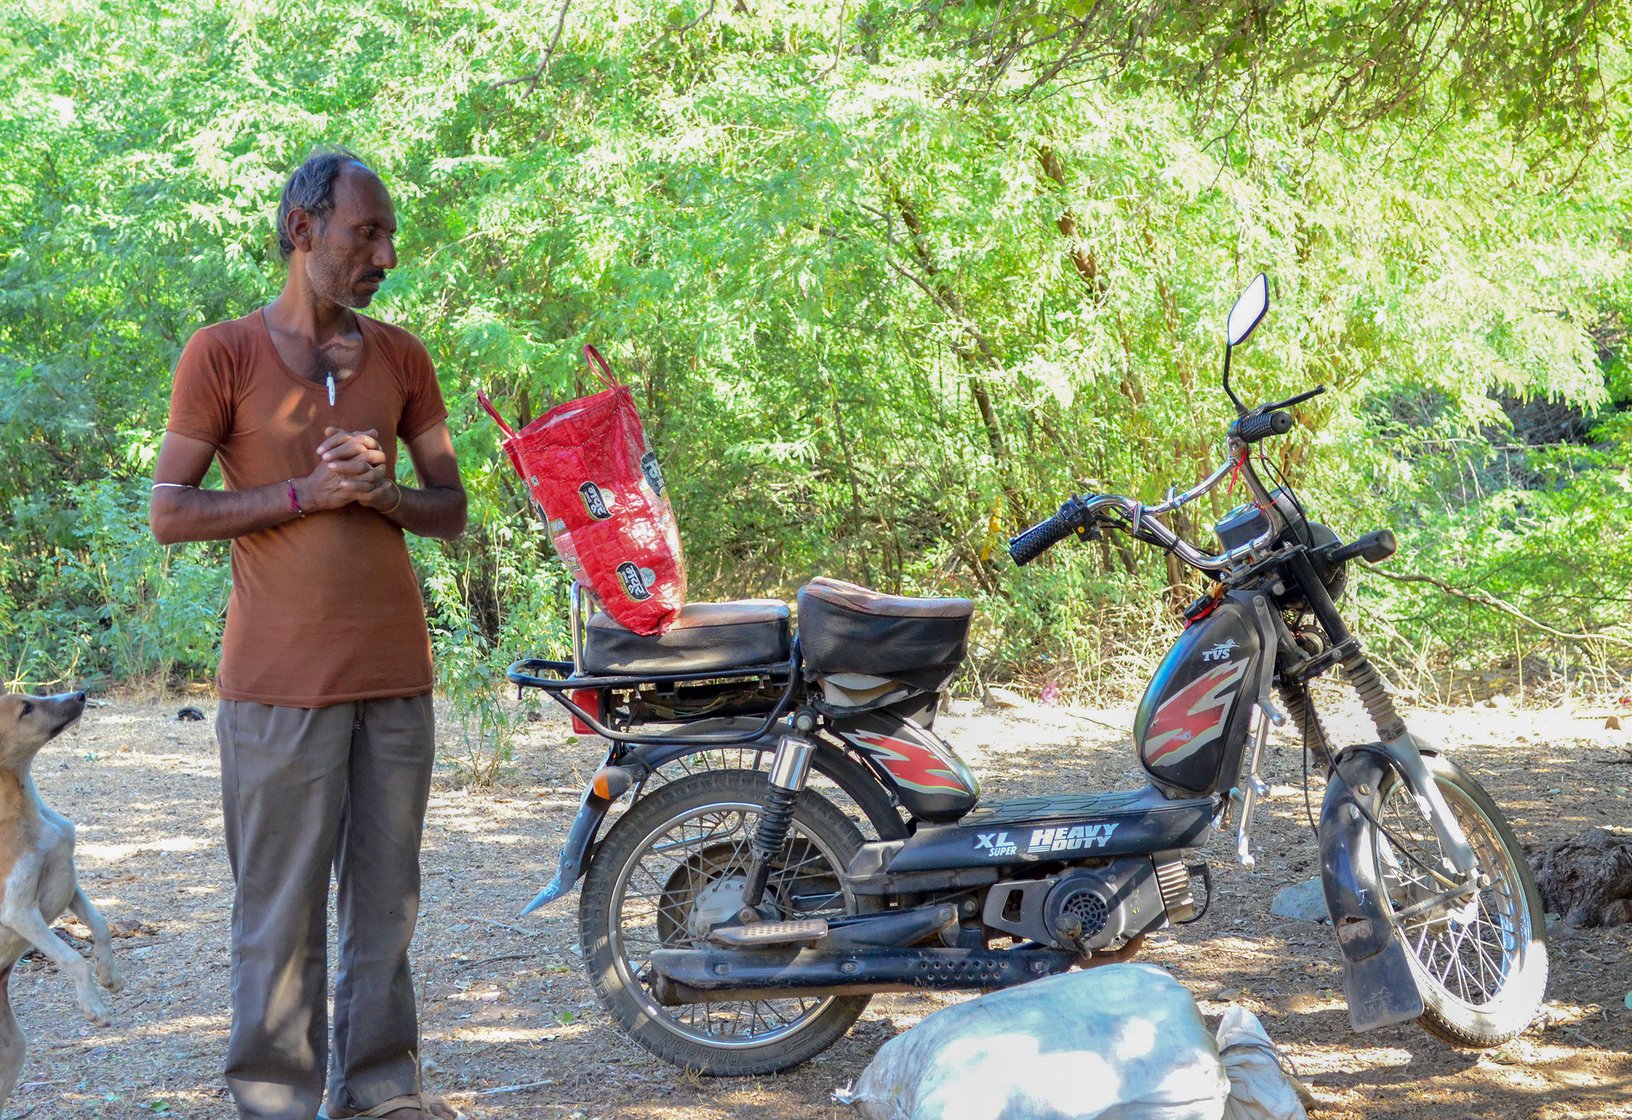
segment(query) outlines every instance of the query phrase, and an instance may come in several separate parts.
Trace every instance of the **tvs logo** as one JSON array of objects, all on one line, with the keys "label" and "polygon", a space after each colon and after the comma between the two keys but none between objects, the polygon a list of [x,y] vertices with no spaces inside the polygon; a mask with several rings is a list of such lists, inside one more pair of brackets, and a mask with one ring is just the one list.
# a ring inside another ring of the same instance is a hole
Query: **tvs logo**
[{"label": "tvs logo", "polygon": [[1157,709],[1147,729],[1143,749],[1145,761],[1152,765],[1173,765],[1191,756],[1202,747],[1222,737],[1236,697],[1234,689],[1246,672],[1250,659],[1244,658],[1216,666],[1174,694]]},{"label": "tvs logo", "polygon": [[898,784],[923,793],[949,793],[967,796],[972,792],[956,771],[950,768],[954,764],[932,747],[873,731],[849,730],[843,734],[881,765]]},{"label": "tvs logo", "polygon": [[606,520],[613,516],[598,486],[590,481],[586,481],[578,487],[578,492],[589,515],[596,520]]},{"label": "tvs logo", "polygon": [[641,460],[641,468],[644,476],[657,496],[663,496],[665,488],[664,481],[660,470],[655,452],[647,450]]},{"label": "tvs logo", "polygon": [[648,569],[641,569],[631,562],[626,561],[617,566],[616,571],[625,593],[631,599],[638,602],[651,598],[652,593],[649,586],[655,581],[655,574]]},{"label": "tvs logo", "polygon": [[1202,661],[1220,661],[1229,660],[1231,653],[1237,646],[1236,641],[1232,638],[1215,645],[1201,654]]}]

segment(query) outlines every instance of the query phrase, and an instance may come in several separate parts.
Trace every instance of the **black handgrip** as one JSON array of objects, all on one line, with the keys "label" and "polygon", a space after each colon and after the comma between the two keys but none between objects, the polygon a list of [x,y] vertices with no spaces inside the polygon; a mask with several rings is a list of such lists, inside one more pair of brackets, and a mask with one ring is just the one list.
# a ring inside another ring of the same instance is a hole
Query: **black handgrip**
[{"label": "black handgrip", "polygon": [[1290,413],[1282,411],[1273,411],[1251,415],[1240,419],[1232,425],[1231,434],[1248,445],[1273,435],[1281,435],[1290,430],[1293,424],[1293,418]]},{"label": "black handgrip", "polygon": [[1036,559],[1054,545],[1074,532],[1081,516],[1082,503],[1080,499],[1074,496],[1065,503],[1055,515],[1029,528],[1010,540],[1008,550],[1015,563],[1022,566]]},{"label": "black handgrip", "polygon": [[1365,559],[1368,563],[1377,563],[1395,554],[1397,550],[1397,540],[1391,529],[1383,529],[1372,532],[1334,550],[1331,554],[1331,561],[1335,563],[1344,563],[1351,559],[1358,557]]}]

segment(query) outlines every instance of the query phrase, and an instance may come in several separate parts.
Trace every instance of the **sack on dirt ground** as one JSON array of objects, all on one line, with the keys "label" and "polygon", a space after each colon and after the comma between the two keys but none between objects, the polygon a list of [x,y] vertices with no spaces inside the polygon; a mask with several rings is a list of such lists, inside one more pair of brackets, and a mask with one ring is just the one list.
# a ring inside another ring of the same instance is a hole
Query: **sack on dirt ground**
[{"label": "sack on dirt ground", "polygon": [[1258,1018],[1246,1009],[1233,1005],[1225,1011],[1214,1040],[1231,1085],[1222,1120],[1307,1120],[1306,1106],[1313,1104],[1312,1096],[1304,1085],[1288,1071],[1284,1058],[1271,1041]]},{"label": "sack on dirt ground", "polygon": [[1120,964],[1056,976],[1000,991],[937,1012],[885,1044],[846,1098],[869,1120],[1096,1120],[1220,1120],[1230,1087],[1211,1037],[1190,993],[1165,971],[1147,964]]},{"label": "sack on dirt ground", "polygon": [[[1164,970],[1148,964],[1123,964],[1064,974],[995,993],[936,1012],[882,1047],[853,1089],[834,1094],[836,1100],[856,1107],[867,1120],[1223,1120],[1232,1091],[1232,1079],[1190,993]],[[1257,1046],[1243,1043],[1237,1065],[1253,1088],[1254,1104],[1273,1099]],[[1233,1120],[1305,1120],[1301,1107],[1295,1112],[1250,1111],[1233,1114]]]}]

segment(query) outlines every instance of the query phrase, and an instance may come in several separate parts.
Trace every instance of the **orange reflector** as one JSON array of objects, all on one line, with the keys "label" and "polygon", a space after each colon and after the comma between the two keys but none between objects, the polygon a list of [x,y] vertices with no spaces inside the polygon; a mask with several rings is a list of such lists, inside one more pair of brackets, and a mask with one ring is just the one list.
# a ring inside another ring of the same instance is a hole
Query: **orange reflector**
[{"label": "orange reflector", "polygon": [[595,796],[610,801],[618,800],[633,785],[633,776],[629,770],[620,766],[609,764],[600,769],[590,783],[591,789]]},{"label": "orange reflector", "polygon": [[[601,692],[597,689],[579,689],[570,691],[569,696],[573,703],[584,711],[598,720],[601,716]],[[596,734],[595,728],[576,715],[572,715],[572,725],[575,733],[585,735]]]}]

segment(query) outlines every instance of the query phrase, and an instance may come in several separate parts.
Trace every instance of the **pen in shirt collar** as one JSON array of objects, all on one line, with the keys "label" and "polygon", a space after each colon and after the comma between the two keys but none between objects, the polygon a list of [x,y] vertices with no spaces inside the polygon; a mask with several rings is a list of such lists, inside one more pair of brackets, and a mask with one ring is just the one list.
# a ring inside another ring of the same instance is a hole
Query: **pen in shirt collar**
[{"label": "pen in shirt collar", "polygon": [[336,395],[334,374],[331,370],[327,375],[326,380],[328,399],[331,409],[335,404]]}]

